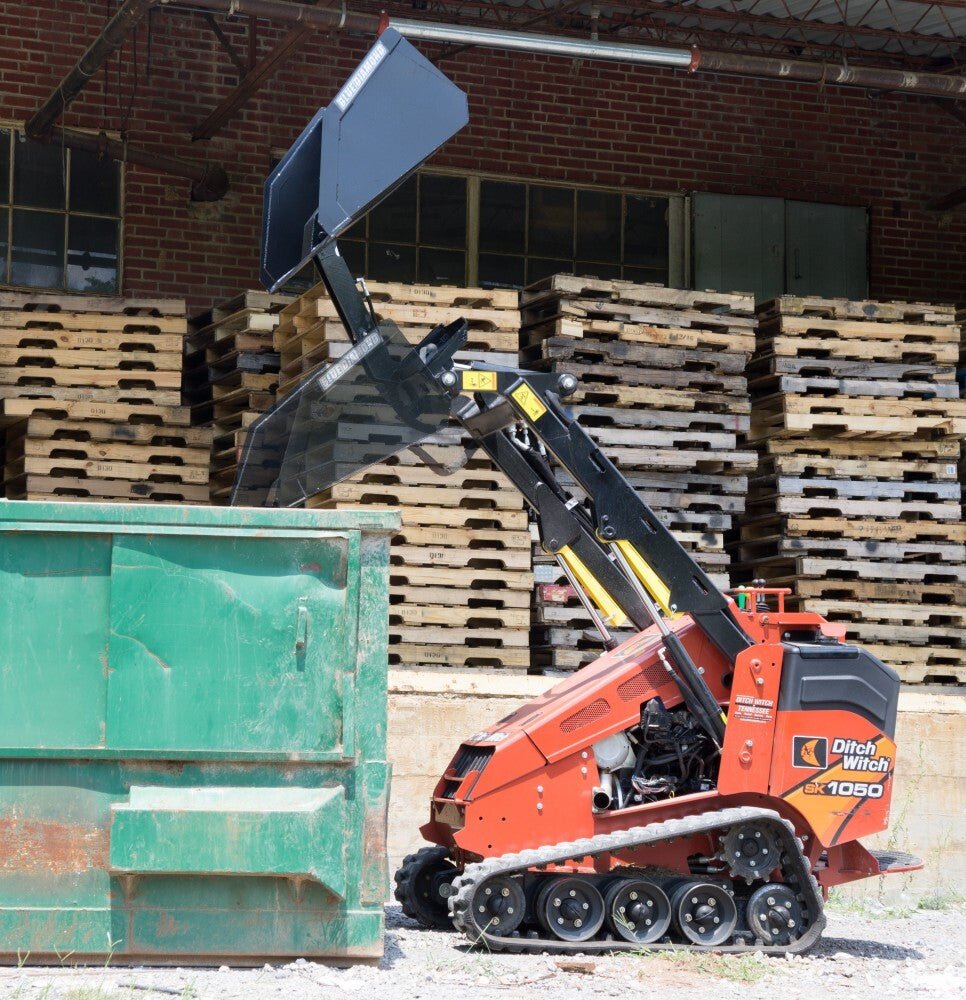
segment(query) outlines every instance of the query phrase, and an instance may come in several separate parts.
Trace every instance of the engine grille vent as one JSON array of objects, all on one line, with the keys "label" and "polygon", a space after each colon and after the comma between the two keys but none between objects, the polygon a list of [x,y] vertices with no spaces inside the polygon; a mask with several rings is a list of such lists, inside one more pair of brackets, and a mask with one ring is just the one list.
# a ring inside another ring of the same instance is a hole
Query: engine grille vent
[{"label": "engine grille vent", "polygon": [[494,751],[492,747],[461,746],[449,770],[455,776],[448,781],[448,785],[443,794],[444,798],[453,799],[464,778],[472,772],[482,773],[492,756]]},{"label": "engine grille vent", "polygon": [[651,667],[637,674],[620,684],[617,689],[618,696],[625,701],[632,701],[641,697],[645,694],[653,691],[667,676],[666,671],[659,665],[655,667]]},{"label": "engine grille vent", "polygon": [[563,733],[570,733],[602,719],[610,712],[610,703],[601,697],[561,722],[560,728]]}]

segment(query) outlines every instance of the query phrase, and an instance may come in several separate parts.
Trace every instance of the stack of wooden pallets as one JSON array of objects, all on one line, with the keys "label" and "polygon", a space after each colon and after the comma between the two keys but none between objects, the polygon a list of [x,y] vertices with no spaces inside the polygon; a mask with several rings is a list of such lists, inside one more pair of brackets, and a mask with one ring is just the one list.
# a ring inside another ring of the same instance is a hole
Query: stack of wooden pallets
[{"label": "stack of wooden pallets", "polygon": [[213,503],[227,503],[248,429],[258,416],[274,403],[279,376],[279,355],[274,349],[274,330],[279,321],[279,311],[294,300],[292,295],[249,290],[222,303],[193,321],[193,329],[186,342],[184,391],[185,403],[191,407],[193,424],[210,426],[213,436],[211,463],[211,498]]},{"label": "stack of wooden pallets", "polygon": [[[757,462],[754,452],[738,446],[738,435],[747,430],[750,410],[744,368],[754,346],[754,301],[751,295],[675,290],[660,286],[558,275],[531,286],[522,294],[522,361],[540,371],[569,371],[578,377],[581,385],[571,399],[574,413],[661,519],[721,588],[729,585],[724,536],[742,512],[749,474]],[[573,669],[601,654],[600,638],[552,559],[539,550],[534,554],[537,583],[533,625],[535,658],[546,668]]]},{"label": "stack of wooden pallets", "polygon": [[[480,666],[526,670],[529,666],[529,610],[533,585],[528,517],[521,496],[481,452],[468,453],[461,427],[448,426],[414,450],[405,450],[358,473],[309,499],[308,506],[343,509],[365,506],[400,508],[403,526],[391,549],[390,664],[416,666]],[[471,329],[467,349],[458,359],[484,359],[497,364],[516,364],[519,316],[516,293],[468,288],[372,284],[368,287],[378,319],[393,321],[411,343],[418,343],[434,325],[465,316]],[[318,286],[282,312],[275,340],[282,362],[281,396],[311,370],[342,356],[350,344],[323,287]]]},{"label": "stack of wooden pallets", "polygon": [[0,399],[5,436],[4,488],[9,499],[208,502],[210,432],[190,428],[189,411],[180,405],[182,342],[187,329],[183,300],[105,298],[33,293],[1,293],[0,298]]},{"label": "stack of wooden pallets", "polygon": [[[376,320],[394,322],[410,343],[418,343],[431,328],[463,317],[467,320],[469,331],[466,349],[457,355],[458,360],[467,361],[485,358],[492,363],[516,365],[519,337],[519,317],[516,291],[372,282],[366,286]],[[283,311],[275,338],[281,361],[280,396],[304,376],[322,365],[338,359],[349,348],[348,339],[333,303],[320,283]]]},{"label": "stack of wooden pallets", "polygon": [[966,542],[957,469],[966,422],[966,400],[960,400],[954,374],[959,350],[953,308],[917,303],[888,303],[785,297],[760,306],[757,350],[749,368],[753,401],[751,439],[761,451],[761,467],[752,485],[737,554],[740,580],[763,577],[770,585],[794,587],[794,606],[849,623],[849,635],[896,668],[906,681],[966,680]]}]

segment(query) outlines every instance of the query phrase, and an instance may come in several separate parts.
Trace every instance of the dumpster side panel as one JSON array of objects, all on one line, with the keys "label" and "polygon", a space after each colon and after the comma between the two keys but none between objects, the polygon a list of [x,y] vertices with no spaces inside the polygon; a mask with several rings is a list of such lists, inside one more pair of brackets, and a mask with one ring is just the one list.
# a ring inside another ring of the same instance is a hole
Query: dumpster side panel
[{"label": "dumpster side panel", "polygon": [[[121,749],[308,752],[342,748],[342,674],[354,666],[352,634],[355,628],[357,578],[349,586],[346,567],[358,564],[359,534],[321,538],[298,538],[138,535],[116,537],[112,553],[108,706],[108,744]],[[135,707],[146,704],[154,706],[148,718]]]}]

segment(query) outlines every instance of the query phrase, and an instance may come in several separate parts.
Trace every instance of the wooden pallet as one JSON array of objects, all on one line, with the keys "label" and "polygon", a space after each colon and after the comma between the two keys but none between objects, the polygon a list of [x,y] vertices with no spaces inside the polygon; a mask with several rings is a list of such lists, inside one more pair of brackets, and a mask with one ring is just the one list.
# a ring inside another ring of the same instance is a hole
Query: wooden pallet
[{"label": "wooden pallet", "polygon": [[12,425],[7,432],[7,441],[24,436],[37,440],[70,447],[75,443],[83,443],[148,447],[173,447],[208,452],[212,438],[211,429],[186,427],[187,414],[179,414],[179,421],[166,424],[129,420],[139,414],[126,410],[127,416],[120,416],[117,422],[93,419],[62,419],[33,415],[22,422]]},{"label": "wooden pallet", "polygon": [[75,479],[28,475],[5,483],[7,499],[20,499],[52,498],[57,499],[89,499],[129,501],[159,500],[206,504],[208,500],[208,487],[203,485],[165,482],[135,482],[124,480],[106,480],[90,478]]},{"label": "wooden pallet", "polygon": [[101,480],[120,480],[140,482],[175,483],[207,485],[209,477],[207,461],[203,466],[170,464],[162,462],[107,460],[61,456],[47,457],[28,454],[18,457],[8,455],[4,471],[4,481],[16,480],[24,475],[51,478],[59,478],[71,483],[89,478]]},{"label": "wooden pallet", "polygon": [[54,312],[35,310],[30,311],[2,310],[0,314],[0,329],[26,331],[119,332],[145,334],[176,334],[183,335],[186,331],[186,321],[183,317],[117,313],[58,311]]},{"label": "wooden pallet", "polygon": [[53,367],[35,364],[19,364],[9,367],[0,367],[0,386],[17,387],[26,395],[32,391],[50,388],[102,389],[122,391],[130,389],[179,391],[181,383],[181,370],[160,371],[156,370],[120,370],[116,367]]},{"label": "wooden pallet", "polygon": [[617,341],[579,340],[557,337],[551,337],[521,351],[521,358],[528,366],[540,362],[566,362],[573,364],[632,366],[647,369],[672,369],[687,373],[699,371],[721,375],[735,375],[742,380],[732,384],[740,390],[744,385],[743,377],[745,362],[743,355],[720,351],[696,351]]},{"label": "wooden pallet", "polygon": [[[399,510],[403,525],[423,525],[470,529],[493,528],[504,530],[524,530],[528,524],[528,515],[524,509],[505,509],[474,507],[444,506],[429,504],[412,505],[388,501],[382,505],[377,503],[365,504],[366,509]],[[310,508],[321,508],[343,510],[360,510],[360,504],[349,501],[328,501],[319,494],[308,499],[306,506]]]},{"label": "wooden pallet", "polygon": [[[921,627],[939,626],[966,628],[966,607],[947,605],[936,606],[917,603],[887,603],[872,601],[861,602],[841,601],[831,601],[820,598],[809,598],[799,602],[801,610],[819,613],[830,620],[851,622],[859,620],[892,625],[900,624]],[[960,639],[966,642],[966,632],[959,632]]]},{"label": "wooden pallet", "polygon": [[20,402],[33,405],[34,410],[63,410],[73,403],[85,403],[135,405],[158,409],[171,409],[181,407],[181,392],[174,390],[160,390],[130,386],[122,388],[93,388],[88,386],[8,385],[0,383],[0,405],[6,415],[9,403]]},{"label": "wooden pallet", "polygon": [[247,290],[214,306],[211,311],[211,318],[213,323],[218,323],[242,311],[256,311],[262,313],[277,313],[294,301],[295,296],[285,293],[272,293],[262,290]]},{"label": "wooden pallet", "polygon": [[182,352],[183,336],[179,334],[146,334],[138,332],[54,330],[31,328],[11,328],[0,326],[0,348],[8,357],[18,351],[43,355],[50,351],[67,352],[66,357],[75,351],[98,352],[117,352],[122,355],[132,352],[140,352],[165,358],[172,355],[179,359]]},{"label": "wooden pallet", "polygon": [[414,627],[423,626],[448,626],[471,629],[503,629],[521,631],[529,628],[530,618],[530,608],[483,608],[464,605],[432,605],[421,599],[416,603],[391,604],[389,610],[390,632],[398,626]]},{"label": "wooden pallet", "polygon": [[754,332],[713,329],[668,327],[591,317],[579,318],[560,316],[529,325],[522,335],[522,346],[530,347],[542,340],[551,337],[579,339],[589,338],[602,341],[614,340],[681,349],[720,350],[738,351],[749,357],[755,345]]},{"label": "wooden pallet", "polygon": [[638,283],[617,279],[601,279],[563,274],[556,274],[531,285],[522,291],[520,301],[524,307],[551,297],[592,298],[619,300],[636,304],[704,312],[725,312],[735,315],[750,316],[754,314],[754,296],[746,293],[724,293],[712,291],[674,289],[651,283]]},{"label": "wooden pallet", "polygon": [[914,360],[884,362],[880,360],[859,359],[831,356],[826,350],[823,357],[809,356],[782,356],[769,352],[760,352],[753,357],[748,366],[748,377],[754,382],[766,377],[789,376],[874,381],[878,382],[904,380],[937,384],[955,383],[955,367],[951,365],[940,366],[930,361]]},{"label": "wooden pallet", "polygon": [[186,313],[185,300],[173,298],[132,298],[101,296],[75,295],[59,293],[25,292],[0,292],[0,315],[7,311],[17,311],[43,313],[94,313],[116,315],[168,317],[184,317]]},{"label": "wooden pallet", "polygon": [[367,290],[374,303],[394,303],[470,309],[484,308],[513,311],[518,309],[519,295],[516,291],[473,287],[413,284],[393,282],[367,282]]},{"label": "wooden pallet", "polygon": [[435,646],[426,644],[399,643],[390,645],[388,659],[390,666],[416,666],[481,667],[498,669],[507,668],[527,671],[531,664],[530,648],[495,648],[448,645]]},{"label": "wooden pallet", "polygon": [[435,585],[412,585],[403,584],[390,586],[390,605],[403,604],[414,606],[432,606],[478,610],[483,613],[490,611],[512,610],[529,615],[531,599],[529,590],[503,587],[467,586],[459,587]]},{"label": "wooden pallet", "polygon": [[752,440],[781,436],[899,438],[946,436],[961,438],[966,434],[966,400],[940,399],[854,399],[850,397],[819,397],[782,393],[755,401],[752,414],[750,436]]},{"label": "wooden pallet", "polygon": [[[835,601],[843,601],[895,603],[926,603],[932,606],[959,605],[966,604],[966,586],[954,583],[915,583],[878,580],[855,579],[851,580],[792,578],[768,578],[768,586],[790,586],[798,599],[819,598]],[[745,581],[751,578],[745,574]]]},{"label": "wooden pallet", "polygon": [[882,302],[866,300],[849,300],[842,298],[824,298],[816,296],[795,296],[787,295],[762,303],[757,310],[759,317],[763,319],[772,316],[810,316],[849,320],[874,321],[886,323],[894,322],[937,323],[945,325],[954,321],[955,309],[951,306],[909,302]]},{"label": "wooden pallet", "polygon": [[112,401],[102,402],[90,399],[50,398],[15,398],[0,398],[0,422],[7,425],[35,415],[55,420],[78,421],[102,421],[133,426],[142,425],[173,427],[187,427],[190,423],[190,412],[187,408],[174,405],[154,405],[137,402]]},{"label": "wooden pallet", "polygon": [[209,449],[205,447],[194,447],[169,444],[135,443],[124,443],[117,441],[99,441],[58,438],[52,439],[37,437],[29,431],[18,435],[14,427],[7,435],[5,454],[7,464],[19,459],[38,458],[57,464],[60,459],[69,459],[74,462],[82,462],[89,466],[108,467],[119,463],[155,466],[170,466],[177,470],[184,466],[197,466],[206,470],[205,482],[209,463]]},{"label": "wooden pallet", "polygon": [[894,459],[870,457],[847,458],[842,456],[831,457],[823,455],[792,454],[788,455],[766,455],[760,459],[758,473],[753,482],[773,481],[775,477],[844,478],[859,480],[903,481],[925,483],[956,479],[956,461],[911,457]]}]

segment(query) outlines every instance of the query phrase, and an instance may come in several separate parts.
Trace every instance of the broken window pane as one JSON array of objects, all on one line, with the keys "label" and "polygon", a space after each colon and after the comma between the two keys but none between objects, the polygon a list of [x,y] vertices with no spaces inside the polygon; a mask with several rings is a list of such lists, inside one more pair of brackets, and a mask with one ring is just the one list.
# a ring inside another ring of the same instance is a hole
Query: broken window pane
[{"label": "broken window pane", "polygon": [[79,216],[69,218],[68,229],[68,251],[67,288],[72,291],[102,294],[118,294],[118,225],[114,220]]}]

